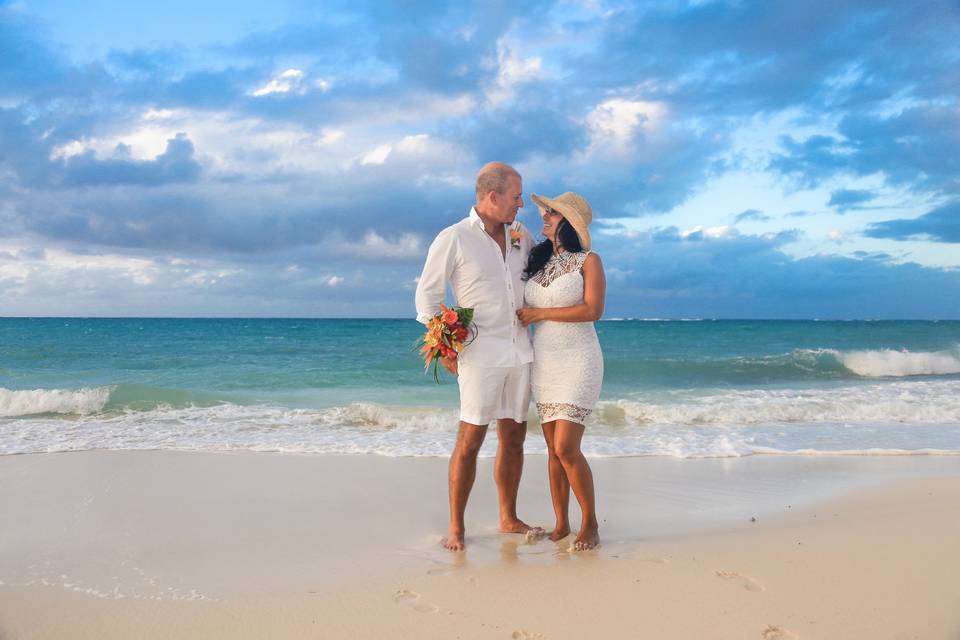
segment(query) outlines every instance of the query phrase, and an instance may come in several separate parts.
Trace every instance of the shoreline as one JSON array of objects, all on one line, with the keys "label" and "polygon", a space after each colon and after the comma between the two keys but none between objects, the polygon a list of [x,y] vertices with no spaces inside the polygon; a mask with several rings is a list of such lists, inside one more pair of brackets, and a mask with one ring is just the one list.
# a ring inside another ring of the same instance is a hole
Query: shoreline
[{"label": "shoreline", "polygon": [[[845,615],[824,613],[823,591],[792,592],[791,573],[818,570],[824,581],[858,585],[872,595],[880,573],[893,584],[910,579],[909,614],[951,628],[931,637],[956,637],[960,622],[938,609],[945,593],[954,593],[949,579],[960,569],[956,499],[960,499],[960,457],[946,456],[809,457],[803,456],[757,456],[719,459],[593,458],[603,545],[596,553],[570,554],[560,545],[495,532],[496,501],[489,459],[481,460],[467,513],[467,553],[451,554],[437,545],[446,525],[446,459],[294,454],[149,451],[100,451],[0,456],[0,498],[6,518],[0,533],[0,638],[121,637],[135,627],[139,637],[230,633],[234,637],[262,637],[274,623],[289,637],[374,637],[510,637],[514,630],[566,638],[555,622],[572,616],[565,602],[534,597],[552,590],[587,599],[587,611],[612,614],[597,628],[624,631],[610,607],[626,584],[638,594],[634,607],[657,607],[639,629],[656,637],[679,638],[697,631],[674,606],[678,588],[691,598],[746,598],[744,614],[771,604],[769,593],[789,591],[818,610],[819,628],[797,619],[768,621],[800,637],[841,637]],[[544,458],[527,455],[518,512],[529,524],[552,524]],[[856,609],[881,596],[851,593],[845,606]],[[627,574],[663,579],[663,585],[625,582]],[[503,619],[502,629],[472,624],[483,619]],[[670,619],[682,626],[682,634],[657,625]],[[709,635],[704,637],[760,637],[764,626],[748,635]],[[576,503],[571,499],[571,522],[580,521]],[[590,585],[588,597],[569,590]],[[936,563],[927,556],[936,549],[944,550]],[[323,611],[327,627],[311,622]],[[277,622],[277,611],[289,612],[289,620]],[[567,626],[588,623],[574,616]],[[557,571],[570,573],[557,585]],[[501,602],[511,592],[517,602]]]}]

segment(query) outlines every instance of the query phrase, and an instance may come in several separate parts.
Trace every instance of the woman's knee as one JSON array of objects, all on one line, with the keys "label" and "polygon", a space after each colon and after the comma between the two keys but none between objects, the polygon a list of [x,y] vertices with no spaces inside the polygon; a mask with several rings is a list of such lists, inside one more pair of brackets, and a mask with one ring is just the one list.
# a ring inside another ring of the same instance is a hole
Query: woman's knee
[{"label": "woman's knee", "polygon": [[571,464],[576,462],[582,457],[582,453],[580,449],[579,442],[564,441],[563,439],[558,439],[555,443],[552,449],[552,453],[565,465]]}]

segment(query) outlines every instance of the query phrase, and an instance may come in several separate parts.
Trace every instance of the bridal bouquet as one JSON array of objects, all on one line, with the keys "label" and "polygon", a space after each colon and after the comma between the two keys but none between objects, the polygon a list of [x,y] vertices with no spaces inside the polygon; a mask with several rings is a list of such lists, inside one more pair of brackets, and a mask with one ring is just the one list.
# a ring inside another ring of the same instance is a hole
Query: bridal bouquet
[{"label": "bridal bouquet", "polygon": [[425,361],[425,371],[430,369],[432,364],[435,381],[439,383],[439,376],[438,369],[441,357],[456,359],[465,345],[469,344],[468,337],[472,342],[470,326],[475,312],[472,308],[449,308],[441,304],[441,311],[428,321],[426,333],[418,341],[416,345]]}]

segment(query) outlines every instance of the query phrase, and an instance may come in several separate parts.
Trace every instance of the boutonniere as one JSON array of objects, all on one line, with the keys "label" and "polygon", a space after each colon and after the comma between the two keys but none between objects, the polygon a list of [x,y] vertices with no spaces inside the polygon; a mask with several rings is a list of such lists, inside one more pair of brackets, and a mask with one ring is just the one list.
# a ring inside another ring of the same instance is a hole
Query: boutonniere
[{"label": "boutonniere", "polygon": [[512,248],[516,249],[520,248],[521,239],[523,238],[524,234],[519,223],[515,222],[512,226],[510,230],[510,240]]}]

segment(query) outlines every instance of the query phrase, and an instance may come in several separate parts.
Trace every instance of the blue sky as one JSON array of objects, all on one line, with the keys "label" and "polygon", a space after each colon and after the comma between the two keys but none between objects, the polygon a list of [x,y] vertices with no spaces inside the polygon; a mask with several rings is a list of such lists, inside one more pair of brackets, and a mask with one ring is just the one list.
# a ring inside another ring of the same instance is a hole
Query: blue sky
[{"label": "blue sky", "polygon": [[[0,315],[359,316],[412,317],[414,283],[433,235],[469,211],[476,169],[489,160],[509,161],[523,173],[525,195],[578,190],[594,204],[596,246],[608,271],[607,317],[960,318],[960,4],[955,1],[618,1],[470,3],[401,2],[255,3],[0,2]],[[538,230],[537,211],[528,198],[520,220]]]}]

